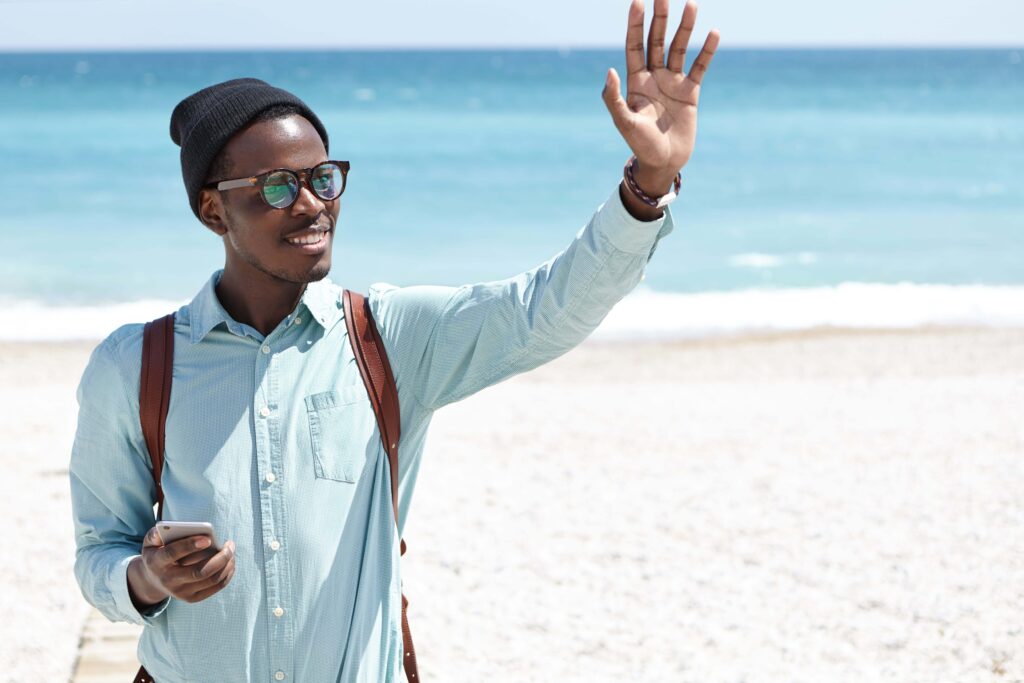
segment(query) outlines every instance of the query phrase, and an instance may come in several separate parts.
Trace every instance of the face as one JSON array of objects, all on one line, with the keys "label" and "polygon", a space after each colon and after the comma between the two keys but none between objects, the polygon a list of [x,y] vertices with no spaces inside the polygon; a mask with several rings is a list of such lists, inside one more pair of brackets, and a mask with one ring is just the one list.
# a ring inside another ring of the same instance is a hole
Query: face
[{"label": "face", "polygon": [[[264,276],[291,283],[307,283],[322,279],[329,273],[335,228],[340,208],[340,198],[326,202],[311,192],[306,183],[302,183],[298,199],[287,209],[274,209],[263,200],[256,186],[221,191],[205,189],[200,194],[200,216],[206,226],[223,237],[226,251],[226,267],[257,279]],[[249,177],[277,168],[308,169],[328,159],[323,143],[314,126],[305,117],[293,116],[250,124],[231,138],[224,149],[230,160],[231,172],[227,177],[213,179],[219,180]],[[317,234],[324,235],[319,244],[294,244],[294,238],[308,238]],[[327,230],[316,234],[314,229]]]}]

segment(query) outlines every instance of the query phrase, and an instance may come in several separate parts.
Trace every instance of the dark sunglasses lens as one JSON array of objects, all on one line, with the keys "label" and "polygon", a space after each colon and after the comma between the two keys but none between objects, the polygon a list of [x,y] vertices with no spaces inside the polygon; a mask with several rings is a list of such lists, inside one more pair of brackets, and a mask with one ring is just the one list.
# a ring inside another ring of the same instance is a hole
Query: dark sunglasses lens
[{"label": "dark sunglasses lens", "polygon": [[315,193],[321,198],[325,200],[332,200],[337,198],[342,193],[343,187],[343,174],[340,167],[335,164],[328,163],[315,167],[311,174],[311,185]]},{"label": "dark sunglasses lens", "polygon": [[272,207],[279,208],[285,208],[294,202],[298,194],[298,180],[293,174],[284,172],[276,172],[267,177],[263,186],[263,196]]}]

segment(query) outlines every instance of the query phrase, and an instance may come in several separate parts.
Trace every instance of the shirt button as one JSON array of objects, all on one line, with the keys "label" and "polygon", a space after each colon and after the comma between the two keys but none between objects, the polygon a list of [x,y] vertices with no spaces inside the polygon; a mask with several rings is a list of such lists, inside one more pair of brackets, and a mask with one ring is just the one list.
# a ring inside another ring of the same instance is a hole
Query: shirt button
[{"label": "shirt button", "polygon": [[272,483],[276,480],[276,475],[272,472],[268,472],[265,477],[266,481]]},{"label": "shirt button", "polygon": [[280,617],[284,614],[284,610],[280,607],[276,607],[273,611],[274,616],[276,617]]},{"label": "shirt button", "polygon": [[297,325],[301,323],[301,317],[299,317],[297,316],[293,321],[293,325]]},{"label": "shirt button", "polygon": [[284,680],[285,676],[285,672],[278,670],[274,675],[275,679],[279,681]]},{"label": "shirt button", "polygon": [[270,347],[267,345],[263,345],[261,351],[265,354],[269,354],[271,351]]},{"label": "shirt button", "polygon": [[263,417],[267,417],[269,416],[271,412],[269,408],[265,406],[260,409],[259,414]]},{"label": "shirt button", "polygon": [[275,551],[279,549],[281,544],[276,539],[271,541],[269,545],[271,549]]}]

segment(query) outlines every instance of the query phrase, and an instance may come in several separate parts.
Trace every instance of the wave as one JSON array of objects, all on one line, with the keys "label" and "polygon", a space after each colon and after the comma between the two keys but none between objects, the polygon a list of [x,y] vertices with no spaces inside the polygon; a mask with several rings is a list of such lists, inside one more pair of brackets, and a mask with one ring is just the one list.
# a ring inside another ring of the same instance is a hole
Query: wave
[{"label": "wave", "polygon": [[725,292],[679,293],[655,292],[641,285],[610,312],[592,338],[599,339],[672,339],[738,335],[746,333],[836,328],[901,329],[935,326],[971,327],[975,326],[1024,327],[1024,286],[953,285],[904,283],[882,284],[850,282],[828,287],[780,289],[755,289]]},{"label": "wave", "polygon": [[101,340],[123,324],[148,321],[177,310],[188,301],[153,300],[93,305],[67,306],[47,305],[32,301],[0,301],[0,316],[9,321],[0,331],[0,341],[46,341]]},{"label": "wave", "polygon": [[[659,292],[642,285],[617,304],[594,333],[592,339],[678,339],[738,335],[749,333],[835,328],[901,329],[934,326],[957,326],[1024,327],[1024,286],[845,283],[829,287],[770,289],[691,293]],[[134,302],[83,306],[52,306],[29,301],[0,303],[0,316],[9,321],[19,321],[0,328],[0,341],[99,340],[124,323],[147,321],[177,309],[187,301],[143,300]]]}]

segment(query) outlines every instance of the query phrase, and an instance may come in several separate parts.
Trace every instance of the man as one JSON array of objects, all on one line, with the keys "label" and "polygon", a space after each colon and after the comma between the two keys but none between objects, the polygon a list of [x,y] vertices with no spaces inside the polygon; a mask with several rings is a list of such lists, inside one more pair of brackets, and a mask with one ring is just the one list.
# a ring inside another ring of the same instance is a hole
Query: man
[{"label": "man", "polygon": [[125,324],[95,348],[77,391],[81,411],[69,469],[78,552],[74,569],[85,598],[110,619],[146,625],[137,654],[155,681],[398,681],[403,670],[398,542],[413,492],[427,429],[434,410],[566,353],[590,334],[613,306],[638,283],[658,241],[673,228],[663,200],[694,149],[699,84],[719,41],[713,30],[687,75],[681,71],[697,8],[688,1],[665,63],[664,39],[669,0],[657,0],[644,60],[643,5],[632,1],[627,32],[628,97],[623,100],[616,70],[609,70],[603,98],[616,126],[636,156],[636,164],[566,249],[534,269],[509,279],[454,287],[373,285],[368,300],[396,376],[401,412],[398,525],[393,519],[389,465],[347,338],[339,287],[326,279],[348,163],[334,164],[325,127],[298,97],[254,79],[239,79],[205,88],[182,101],[171,116],[172,139],[181,146],[182,172],[192,209],[203,224],[223,240],[226,259],[192,301],[176,312],[173,390],[167,420],[163,475],[164,519],[211,522],[222,544],[218,550],[195,536],[163,545],[154,528],[155,489],[138,415],[142,324]]}]

